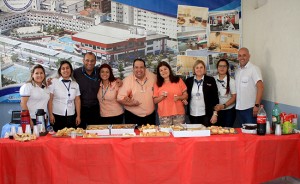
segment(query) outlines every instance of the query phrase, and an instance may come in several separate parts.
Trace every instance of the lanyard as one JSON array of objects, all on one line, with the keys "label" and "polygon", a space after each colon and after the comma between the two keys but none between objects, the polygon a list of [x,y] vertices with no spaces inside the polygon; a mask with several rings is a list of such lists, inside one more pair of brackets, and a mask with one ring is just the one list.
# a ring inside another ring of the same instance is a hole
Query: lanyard
[{"label": "lanyard", "polygon": [[89,74],[88,76],[84,70],[84,67],[82,67],[82,71],[83,75],[89,79],[94,81],[98,81],[97,74],[96,76],[96,71],[94,68],[94,77],[90,77]]},{"label": "lanyard", "polygon": [[139,85],[140,85],[142,89],[141,92],[144,92],[144,88],[143,87],[146,83],[148,80],[148,79],[145,80],[143,84],[141,84],[138,80],[137,78],[136,81]]},{"label": "lanyard", "polygon": [[[62,80],[62,81],[64,85],[68,91],[68,95],[70,98],[70,92],[69,89],[70,91],[70,87],[71,81],[69,80]],[[69,83],[68,87],[66,86],[68,85],[64,84],[68,82]]]},{"label": "lanyard", "polygon": [[109,84],[108,84],[104,92],[104,85],[102,85],[102,101],[104,101],[106,99],[104,98],[106,93],[108,90]]},{"label": "lanyard", "polygon": [[199,81],[195,79],[194,81],[195,81],[198,87],[198,89],[197,93],[199,93],[199,87],[201,86],[203,79],[199,80]]},{"label": "lanyard", "polygon": [[217,80],[222,86],[223,87],[225,88],[225,81],[217,79]]}]

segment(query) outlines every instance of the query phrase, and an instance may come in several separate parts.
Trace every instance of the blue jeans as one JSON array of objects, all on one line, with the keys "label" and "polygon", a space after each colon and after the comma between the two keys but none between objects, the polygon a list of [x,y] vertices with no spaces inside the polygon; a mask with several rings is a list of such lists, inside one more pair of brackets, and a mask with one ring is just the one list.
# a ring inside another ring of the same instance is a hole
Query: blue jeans
[{"label": "blue jeans", "polygon": [[241,127],[242,127],[242,124],[249,123],[257,124],[256,123],[256,117],[253,117],[253,108],[248,108],[250,109],[240,110],[236,110],[236,113],[238,122],[238,126]]}]

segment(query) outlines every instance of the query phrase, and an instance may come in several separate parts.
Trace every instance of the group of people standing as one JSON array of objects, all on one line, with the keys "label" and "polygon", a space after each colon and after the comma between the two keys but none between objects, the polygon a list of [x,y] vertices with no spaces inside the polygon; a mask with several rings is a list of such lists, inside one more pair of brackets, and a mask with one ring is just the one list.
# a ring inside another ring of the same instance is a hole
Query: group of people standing
[{"label": "group of people standing", "polygon": [[20,88],[22,110],[29,110],[32,120],[31,125],[35,124],[35,111],[40,108],[48,112],[50,122],[56,131],[65,127],[74,127],[78,126],[84,128],[88,125],[95,124],[117,124],[125,122],[127,124],[156,124],[156,118],[155,104],[160,124],[171,125],[181,124],[186,122],[185,116],[188,115],[191,124],[201,123],[206,126],[215,125],[232,127],[235,121],[236,113],[240,127],[242,123],[255,123],[255,119],[262,96],[263,90],[263,83],[259,68],[249,62],[250,56],[248,48],[240,48],[238,55],[240,66],[237,71],[235,80],[229,75],[229,64],[226,59],[222,59],[217,62],[218,75],[211,77],[206,74],[206,66],[203,61],[197,60],[193,67],[194,76],[188,78],[184,81],[179,77],[174,75],[169,64],[161,61],[157,67],[157,75],[146,69],[145,61],[141,59],[134,59],[133,64],[133,72],[122,81],[114,77],[111,67],[107,64],[96,67],[96,56],[90,52],[86,53],[83,60],[83,66],[74,70],[68,61],[62,61],[58,70],[58,77],[46,82],[45,70],[40,64],[33,67],[30,80]]}]

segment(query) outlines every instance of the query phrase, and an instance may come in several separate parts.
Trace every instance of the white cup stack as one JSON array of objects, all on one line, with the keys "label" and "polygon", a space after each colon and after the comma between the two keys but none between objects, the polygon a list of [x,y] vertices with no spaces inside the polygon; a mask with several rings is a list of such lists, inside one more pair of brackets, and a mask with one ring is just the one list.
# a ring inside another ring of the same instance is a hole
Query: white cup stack
[{"label": "white cup stack", "polygon": [[34,125],[33,131],[33,135],[35,135],[38,139],[39,135],[38,126],[36,125]]},{"label": "white cup stack", "polygon": [[16,128],[17,127],[13,126],[11,128],[11,134],[13,137],[16,133]]},{"label": "white cup stack", "polygon": [[18,132],[16,133],[21,134],[23,133],[22,127],[20,125],[18,128]]},{"label": "white cup stack", "polygon": [[26,125],[25,133],[30,134],[31,136],[32,132],[31,134],[31,129],[29,124]]}]

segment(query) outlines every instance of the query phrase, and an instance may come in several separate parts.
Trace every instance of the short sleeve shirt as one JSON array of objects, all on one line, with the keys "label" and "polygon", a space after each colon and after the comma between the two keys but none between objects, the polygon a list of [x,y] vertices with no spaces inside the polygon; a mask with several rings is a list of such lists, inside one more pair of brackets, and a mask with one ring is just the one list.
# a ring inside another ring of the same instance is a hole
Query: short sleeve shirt
[{"label": "short sleeve shirt", "polygon": [[[222,80],[220,80],[218,75],[217,75],[215,76],[214,76],[218,88],[219,102],[221,104],[225,104],[232,96],[232,94],[236,94],[236,90],[235,81],[233,78],[230,78],[230,80],[229,84],[230,90],[228,94],[226,94],[227,80],[227,76]],[[223,110],[230,109],[233,107],[234,107],[235,103],[228,106]]]},{"label": "short sleeve shirt", "polygon": [[165,83],[160,87],[158,87],[156,83],[154,86],[154,95],[152,96],[156,97],[160,96],[165,92],[167,92],[167,97],[160,102],[158,104],[158,114],[160,117],[178,115],[184,115],[185,113],[184,104],[180,101],[174,101],[174,95],[181,96],[183,92],[187,90],[187,88],[184,82],[180,78],[179,82],[175,83]]},{"label": "short sleeve shirt", "polygon": [[57,78],[52,79],[52,83],[49,87],[49,89],[50,93],[54,95],[53,98],[53,105],[52,103],[53,110],[52,108],[53,113],[59,115],[63,116],[67,113],[68,117],[75,114],[75,98],[76,96],[80,96],[80,92],[78,83],[70,79],[70,82],[64,82],[63,83],[62,78],[57,79]]},{"label": "short sleeve shirt", "polygon": [[235,77],[236,83],[237,96],[236,105],[236,109],[241,110],[249,109],[250,108],[254,107],[257,91],[256,83],[261,80],[262,81],[263,81],[260,69],[252,63],[248,62],[245,67],[241,68],[238,68],[238,69],[236,73],[236,79]]},{"label": "short sleeve shirt", "polygon": [[[126,95],[127,97],[130,93],[134,99],[141,103],[140,105],[136,106],[124,106],[125,109],[136,115],[140,117],[144,117],[149,115],[153,112],[155,108],[153,100],[153,88],[156,81],[156,75],[151,72],[147,70],[146,71],[146,82],[145,81],[138,83],[136,78],[133,73],[128,76],[123,80],[123,84],[119,91],[117,99],[119,100],[123,100]],[[144,83],[145,82],[143,86],[140,85]]]},{"label": "short sleeve shirt", "polygon": [[100,83],[100,88],[97,96],[99,101],[100,107],[100,111],[101,117],[109,117],[121,115],[123,112],[124,111],[122,105],[117,102],[117,96],[119,89],[119,88],[116,82],[115,81],[111,83],[110,83],[108,87],[106,88],[105,89],[102,83]]},{"label": "short sleeve shirt", "polygon": [[31,119],[36,119],[36,115],[35,114],[38,108],[39,109],[44,109],[45,112],[47,112],[47,106],[50,96],[50,94],[48,88],[42,88],[37,85],[32,85],[32,83],[26,83],[20,87],[20,96],[23,97],[29,97],[27,102],[27,106],[30,114]]}]

